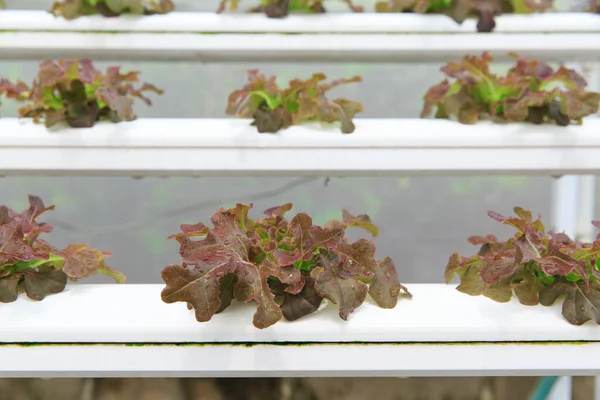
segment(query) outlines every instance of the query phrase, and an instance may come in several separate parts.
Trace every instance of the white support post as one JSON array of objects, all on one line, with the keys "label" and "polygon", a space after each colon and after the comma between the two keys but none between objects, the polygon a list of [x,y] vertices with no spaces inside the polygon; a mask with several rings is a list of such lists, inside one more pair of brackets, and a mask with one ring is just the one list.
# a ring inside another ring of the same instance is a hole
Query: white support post
[{"label": "white support post", "polygon": [[[579,176],[563,176],[555,181],[553,191],[553,214],[554,230],[558,231],[562,231],[580,240],[588,241],[593,239],[595,231],[593,227],[590,223],[594,218],[595,212],[595,175],[581,175]],[[597,63],[567,63],[568,67],[578,70],[587,80],[589,89],[595,91],[600,90],[600,76]]]},{"label": "white support post", "polygon": [[553,190],[552,201],[553,215],[552,219],[553,223],[553,230],[557,232],[563,232],[572,237],[576,237],[576,232],[578,217],[579,203],[580,205],[579,192],[580,180],[578,175],[568,175],[556,179],[553,183]]},{"label": "white support post", "polygon": [[[595,191],[595,175],[586,175],[581,177],[580,194],[580,207],[577,231],[579,238],[586,241],[592,241],[596,233],[596,229],[591,225],[590,221],[595,219],[595,204],[596,200]],[[600,64],[597,62],[583,63],[583,72],[588,84],[589,89],[595,91],[600,91]],[[595,400],[600,400],[600,376],[596,376],[595,383]]]},{"label": "white support post", "polygon": [[[579,208],[577,225],[576,229],[577,239],[584,241],[591,241],[595,236],[596,230],[590,223],[595,217],[595,175],[580,175],[579,194]],[[596,61],[582,64],[583,74],[587,81],[589,90],[594,91],[600,91],[600,64]]]},{"label": "white support post", "polygon": [[[555,181],[553,189],[553,216],[554,230],[565,233],[582,241],[592,241],[595,231],[590,222],[595,218],[595,175],[583,175],[581,176],[563,176]],[[600,77],[598,69],[598,63],[574,63],[567,66],[581,72],[587,80],[589,89],[595,91],[600,89]],[[549,400],[565,400],[570,398],[572,381],[571,377],[561,377],[552,392]],[[600,400],[600,394],[596,390],[595,400]],[[600,377],[596,377],[596,388],[600,382]]]},{"label": "white support post", "polygon": [[596,229],[590,222],[595,219],[595,175],[585,175],[579,177],[579,183],[578,187],[579,195],[579,203],[575,236],[579,240],[588,242],[593,240],[596,235]]},{"label": "white support post", "polygon": [[[563,232],[572,237],[576,237],[581,224],[578,224],[580,214],[579,209],[582,202],[582,198],[580,192],[581,181],[579,176],[575,175],[561,176],[553,182],[552,208],[553,210],[553,230],[557,232]],[[572,377],[562,376],[556,383],[550,396],[550,400],[569,400],[571,391],[572,381]],[[583,66],[579,63],[567,63],[567,66],[583,73]]]}]

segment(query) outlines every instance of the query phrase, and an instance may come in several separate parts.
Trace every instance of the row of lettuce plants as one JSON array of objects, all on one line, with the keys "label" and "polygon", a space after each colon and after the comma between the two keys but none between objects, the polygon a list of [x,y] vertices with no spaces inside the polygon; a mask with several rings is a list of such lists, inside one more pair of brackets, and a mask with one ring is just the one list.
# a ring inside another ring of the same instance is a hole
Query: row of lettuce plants
[{"label": "row of lettuce plants", "polygon": [[[378,228],[367,215],[354,215],[343,209],[341,219],[330,220],[322,226],[315,225],[309,215],[302,212],[286,219],[292,203],[268,208],[259,219],[249,216],[252,205],[237,204],[234,208],[220,209],[211,216],[211,227],[202,223],[181,225],[180,232],[168,237],[179,242],[181,263],[166,266],[160,274],[166,285],[160,294],[165,303],[185,302],[199,322],[206,322],[229,307],[234,301],[257,304],[252,325],[263,330],[283,319],[293,321],[319,311],[325,299],[338,307],[340,319],[345,320],[370,297],[381,308],[395,308],[399,299],[413,297],[407,288],[401,284],[395,264],[388,256],[379,260],[375,257],[376,247],[372,240],[363,238],[353,241],[345,235],[348,228],[361,229],[373,237],[378,235]],[[515,206],[515,216],[506,217],[494,212],[487,213],[495,221],[513,227],[517,233],[503,241],[492,235],[469,237],[469,243],[480,247],[476,254],[466,257],[455,253],[450,257],[444,274],[448,283],[457,275],[461,281],[456,290],[472,296],[482,295],[498,302],[509,302],[514,295],[521,304],[528,306],[549,305],[562,301],[562,316],[572,325],[581,325],[591,320],[600,323],[600,233],[591,244],[574,240],[562,233],[547,232],[539,216],[535,220],[530,211]],[[64,290],[68,280],[76,280],[100,273],[124,284],[126,276],[106,264],[105,259],[110,254],[91,248],[86,244],[71,244],[61,250],[39,237],[52,231],[51,224],[35,221],[40,215],[55,208],[45,206],[41,198],[29,195],[29,208],[19,213],[0,205],[0,302],[9,303],[16,301],[20,293],[38,301]],[[593,221],[594,226],[600,227],[600,221]]]},{"label": "row of lettuce plants", "polygon": [[[600,104],[600,93],[587,91],[587,81],[574,70],[562,66],[556,69],[545,62],[517,57],[514,65],[503,75],[492,73],[490,67],[493,59],[487,52],[479,56],[466,56],[459,62],[449,62],[440,69],[446,78],[426,91],[421,116],[456,120],[464,124],[473,124],[483,119],[501,122],[527,122],[535,124],[549,123],[561,126],[581,124],[584,117],[597,114]],[[140,71],[122,72],[118,66],[110,67],[104,72],[97,70],[90,60],[47,60],[41,63],[37,75],[31,84],[21,81],[13,82],[0,78],[0,95],[25,104],[19,108],[19,117],[32,118],[35,123],[43,122],[49,128],[58,124],[67,124],[72,127],[91,127],[98,121],[105,120],[116,122],[134,120],[133,101],[138,99],[150,105],[148,93],[163,94],[163,90],[151,84],[139,82]],[[313,121],[328,123],[338,122],[342,133],[351,133],[355,131],[354,117],[365,110],[361,102],[342,98],[329,98],[329,91],[342,85],[363,82],[360,76],[329,81],[324,73],[315,73],[307,79],[294,78],[284,87],[279,85],[275,76],[265,76],[255,69],[248,72],[248,83],[228,96],[226,110],[227,115],[251,120],[259,133],[274,133],[291,126]]]}]

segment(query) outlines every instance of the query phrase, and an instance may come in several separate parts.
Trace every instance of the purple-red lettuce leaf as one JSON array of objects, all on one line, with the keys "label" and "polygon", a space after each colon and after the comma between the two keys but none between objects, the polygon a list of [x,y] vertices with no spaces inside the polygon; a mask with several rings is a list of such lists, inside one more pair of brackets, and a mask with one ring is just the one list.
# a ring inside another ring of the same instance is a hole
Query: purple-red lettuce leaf
[{"label": "purple-red lettuce leaf", "polygon": [[[8,97],[27,103],[19,109],[19,117],[32,118],[38,124],[43,118],[46,128],[65,121],[70,127],[91,127],[99,120],[122,121],[130,121],[136,118],[133,109],[133,99],[138,98],[150,106],[151,100],[143,93],[149,91],[162,94],[162,90],[152,85],[144,83],[137,87],[133,85],[139,80],[137,71],[121,74],[119,67],[109,67],[105,75],[95,69],[91,61],[86,59],[77,60],[66,59],[55,62],[47,59],[40,64],[38,74],[30,87],[21,82],[12,86],[12,91]],[[2,86],[0,82],[0,95]]]},{"label": "purple-red lettuce leaf", "polygon": [[322,302],[323,298],[315,291],[315,279],[309,276],[305,278],[303,289],[297,294],[293,294],[285,291],[285,286],[277,279],[270,279],[269,283],[271,290],[276,297],[282,297],[280,307],[284,318],[289,321],[293,321],[318,310]]},{"label": "purple-red lettuce leaf", "polygon": [[75,280],[89,276],[99,272],[107,275],[119,283],[125,283],[125,275],[111,268],[105,263],[104,257],[110,253],[103,253],[95,249],[90,249],[84,244],[71,244],[61,251],[38,236],[52,231],[51,225],[36,220],[42,213],[54,209],[54,206],[46,207],[41,198],[29,195],[29,208],[20,213],[15,212],[5,206],[0,206],[0,302],[11,302],[16,300],[20,291],[24,291],[28,297],[34,300],[42,300],[45,296],[63,291],[68,279]]},{"label": "purple-red lettuce leaf", "polygon": [[327,227],[337,227],[341,228],[346,229],[350,227],[354,227],[363,229],[373,236],[373,237],[377,237],[379,232],[377,226],[373,224],[369,216],[365,214],[354,216],[346,210],[344,208],[342,211],[342,221],[335,219],[329,221],[324,225]]},{"label": "purple-red lettuce leaf", "polygon": [[196,241],[186,238],[182,240],[180,254],[183,260],[184,266],[172,265],[167,267],[162,271],[162,276],[167,286],[162,294],[162,299],[167,302],[185,301],[193,307],[198,321],[209,321],[221,306],[221,280],[226,276],[232,274],[237,278],[233,288],[233,296],[239,301],[247,302],[252,301],[257,302],[257,310],[254,316],[254,325],[262,329],[270,326],[282,318],[281,310],[275,302],[267,281],[271,275],[283,282],[302,290],[300,271],[293,268],[283,269],[271,261],[260,248],[258,236],[254,234],[254,228],[247,216],[250,206],[239,205],[234,209],[222,209],[211,218],[214,228],[208,232],[204,239]]},{"label": "purple-red lettuce leaf", "polygon": [[293,125],[297,125],[310,121],[335,122],[340,120],[342,133],[352,133],[355,128],[352,118],[358,113],[364,111],[361,103],[341,98],[331,100],[326,96],[328,91],[338,86],[362,81],[361,77],[357,76],[347,79],[335,80],[329,83],[323,83],[327,78],[325,74],[316,73],[306,80],[294,79],[289,82],[288,88],[282,89],[277,85],[275,76],[267,77],[256,70],[249,70],[248,75],[248,83],[241,89],[233,91],[229,96],[226,114],[243,118],[254,118],[252,125],[256,126],[259,133],[273,133]]},{"label": "purple-red lettuce leaf", "polygon": [[456,253],[451,256],[446,269],[446,281],[450,282],[456,274],[460,279],[459,291],[472,295],[483,295],[499,302],[509,301],[513,292],[522,304],[531,306],[539,304],[546,305],[554,304],[557,299],[564,297],[562,314],[570,324],[580,325],[590,320],[600,323],[600,267],[600,235],[591,243],[583,243],[573,240],[563,233],[547,232],[539,216],[534,220],[532,213],[516,206],[514,210],[516,216],[506,217],[494,212],[488,212],[489,216],[496,221],[512,227],[518,232],[506,241],[500,241],[492,235],[468,238],[472,244],[481,246],[479,253],[469,257],[463,257]]},{"label": "purple-red lettuce leaf", "polygon": [[339,255],[329,252],[320,257],[317,266],[311,271],[311,275],[315,280],[315,289],[319,296],[326,298],[339,306],[339,315],[343,320],[347,320],[350,314],[365,301],[368,291],[368,286],[357,278],[366,278],[371,276],[342,277],[345,264]]},{"label": "purple-red lettuce leaf", "polygon": [[[259,6],[254,7],[249,10],[250,13],[264,13],[269,18],[283,18],[287,17],[289,13],[314,14],[319,13],[325,13],[326,10],[323,4],[323,0],[261,0]],[[221,0],[216,13],[221,13],[226,10],[237,11],[239,4],[239,0]],[[351,0],[343,0],[353,12],[362,12],[364,7],[354,5]]]},{"label": "purple-red lettuce leaf", "polygon": [[18,287],[21,277],[20,275],[12,275],[0,276],[0,303],[8,303],[16,301],[18,294]]},{"label": "purple-red lettuce leaf", "polygon": [[431,87],[425,95],[421,117],[426,117],[435,112],[436,118],[454,118],[465,124],[473,124],[484,118],[503,121],[528,122],[536,124],[551,123],[561,126],[582,122],[582,118],[597,113],[600,105],[600,93],[586,91],[587,81],[575,71],[561,66],[556,70],[543,61],[518,58],[515,64],[504,77],[490,72],[490,64],[494,59],[487,53],[483,53],[481,57],[465,56],[461,62],[450,62],[440,69],[447,76],[444,81]]},{"label": "purple-red lettuce leaf", "polygon": [[570,323],[574,325],[582,325],[591,320],[600,325],[600,283],[596,280],[591,283],[589,290],[580,282],[566,282],[558,281],[540,291],[540,303],[543,305],[552,305],[559,297],[564,296],[564,300],[562,310],[563,317]]},{"label": "purple-red lettuce leaf", "polygon": [[128,13],[142,15],[165,14],[173,11],[175,7],[172,0],[70,0],[55,0],[49,12],[56,16],[60,16],[66,19],[74,19],[81,16],[99,14],[105,17],[114,17]]},{"label": "purple-red lettuce leaf", "polygon": [[183,232],[170,236],[180,243],[181,265],[169,265],[161,272],[166,285],[162,293],[162,300],[168,303],[182,301],[194,310],[197,321],[207,321],[230,305],[234,299],[241,302],[256,302],[257,308],[253,322],[257,328],[266,328],[282,319],[295,320],[318,310],[324,297],[338,305],[341,317],[346,320],[352,311],[363,303],[368,292],[381,307],[394,308],[401,291],[408,291],[400,284],[395,266],[389,258],[377,263],[374,257],[375,246],[370,240],[360,239],[351,243],[345,236],[345,229],[352,226],[363,228],[375,235],[378,230],[366,215],[353,216],[345,210],[341,221],[331,221],[323,226],[316,226],[307,213],[299,213],[288,220],[284,216],[292,207],[291,202],[265,210],[264,217],[255,220],[247,215],[253,205],[237,204],[235,208],[220,210],[211,217],[213,227],[209,228],[202,224],[180,226]]},{"label": "purple-red lettuce leaf", "polygon": [[68,277],[64,272],[49,265],[45,264],[35,269],[27,269],[23,271],[23,285],[28,297],[38,301],[43,299],[46,295],[59,293],[63,291],[67,283]]},{"label": "purple-red lettuce leaf", "polygon": [[401,293],[408,297],[412,297],[412,296],[406,287],[400,283],[396,267],[390,257],[386,257],[375,265],[372,271],[373,273],[369,287],[369,294],[381,308],[394,308]]}]

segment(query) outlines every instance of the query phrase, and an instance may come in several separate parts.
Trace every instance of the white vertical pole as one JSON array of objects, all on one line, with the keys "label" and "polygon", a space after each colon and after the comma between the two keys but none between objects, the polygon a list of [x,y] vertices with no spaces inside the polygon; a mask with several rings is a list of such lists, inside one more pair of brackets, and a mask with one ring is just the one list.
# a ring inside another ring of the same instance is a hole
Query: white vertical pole
[{"label": "white vertical pole", "polygon": [[[591,231],[587,226],[593,218],[595,199],[594,193],[595,189],[595,181],[593,176],[564,176],[554,181],[553,186],[553,203],[552,208],[553,212],[553,231],[563,232],[574,238],[581,240],[588,239]],[[571,396],[571,389],[572,381],[571,377],[560,377],[547,400],[569,400]],[[587,81],[591,90],[596,90],[598,85],[598,78],[596,72],[596,65],[576,63],[567,63],[567,67],[574,69],[583,74]],[[600,378],[596,377],[597,383]]]},{"label": "white vertical pole", "polygon": [[595,176],[591,175],[580,176],[579,185],[579,203],[575,238],[579,240],[588,242],[593,241],[596,235],[596,229],[590,222],[595,219]]},{"label": "white vertical pole", "polygon": [[559,232],[563,232],[572,237],[575,237],[576,233],[580,202],[579,193],[580,180],[578,176],[569,175],[558,178],[553,182],[552,209],[552,230]]},{"label": "white vertical pole", "polygon": [[[591,227],[590,221],[593,219],[595,199],[595,180],[593,176],[578,176],[563,176],[554,181],[553,186],[553,230],[560,232],[564,232],[572,237],[582,240],[589,238],[591,230],[588,225]],[[582,63],[567,63],[567,67],[574,69],[581,73],[587,79],[590,90],[597,90],[600,85],[597,73],[597,68],[596,63],[580,64]]]},{"label": "white vertical pole", "polygon": [[[553,183],[552,212],[552,226],[554,231],[563,232],[573,237],[576,235],[579,212],[580,200],[579,195],[580,177],[575,175],[573,176],[563,176],[557,179]],[[583,65],[580,63],[567,63],[566,67],[571,68],[583,73]]]},{"label": "white vertical pole", "polygon": [[[596,237],[596,229],[590,224],[591,220],[595,219],[595,175],[586,176],[581,176],[580,193],[580,209],[578,219],[577,233],[580,240],[591,241]],[[589,90],[594,91],[600,91],[600,64],[596,62],[583,63],[583,73],[588,83]],[[595,382],[595,400],[600,400],[600,377],[596,375]]]},{"label": "white vertical pole", "polygon": [[[576,235],[579,240],[586,241],[593,241],[597,230],[590,223],[595,217],[595,175],[586,175],[580,177],[579,192],[579,208],[578,219],[576,229]],[[583,74],[588,83],[588,87],[590,91],[600,91],[600,65],[596,62],[589,62],[582,65]]]}]

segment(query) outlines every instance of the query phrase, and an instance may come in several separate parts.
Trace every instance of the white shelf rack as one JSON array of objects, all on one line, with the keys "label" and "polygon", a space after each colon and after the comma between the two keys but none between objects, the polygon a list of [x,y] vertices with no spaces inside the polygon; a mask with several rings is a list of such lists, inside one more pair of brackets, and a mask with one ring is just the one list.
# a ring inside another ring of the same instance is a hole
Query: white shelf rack
[{"label": "white shelf rack", "polygon": [[[0,360],[0,377],[205,376],[400,376],[599,375],[600,361],[590,355],[600,352],[600,330],[595,324],[573,327],[560,316],[560,307],[525,307],[516,302],[501,304],[456,292],[453,285],[408,285],[415,298],[401,301],[394,310],[382,310],[369,303],[357,309],[348,322],[341,321],[331,305],[315,314],[293,323],[282,322],[263,331],[251,326],[252,306],[236,304],[207,323],[197,323],[184,304],[166,305],[160,299],[161,285],[74,285],[38,304],[22,296],[16,303],[0,304]],[[100,124],[92,129],[48,130],[27,120],[0,119],[0,175],[19,174],[54,175],[130,175],[134,176],[277,175],[486,174],[593,174],[600,170],[600,119],[587,119],[582,126],[562,127],[482,123],[472,126],[442,120],[356,119],[356,133],[344,135],[336,128],[316,126],[294,127],[276,134],[258,134],[248,121],[231,119],[141,119],[130,123]],[[474,20],[458,25],[445,16],[397,14],[330,14],[267,19],[262,15],[191,13],[119,18],[83,17],[69,22],[42,11],[1,10],[0,15],[0,60],[14,60],[74,57],[111,60],[227,62],[231,61],[360,62],[443,62],[488,50],[497,60],[509,60],[509,52],[548,61],[600,61],[600,15],[578,13],[500,16],[493,34],[476,33]],[[596,68],[585,76],[592,82]]]},{"label": "white shelf rack", "polygon": [[281,321],[262,331],[252,326],[253,304],[235,303],[206,323],[198,323],[184,303],[166,304],[159,298],[163,285],[110,285],[71,285],[62,293],[48,297],[41,302],[34,302],[23,295],[14,303],[0,305],[0,358],[11,362],[0,363],[0,375],[16,377],[39,376],[52,377],[87,376],[403,376],[478,375],[545,375],[567,373],[600,374],[600,360],[589,355],[600,350],[600,329],[591,323],[578,327],[569,324],[561,317],[561,305],[531,307],[520,305],[517,301],[501,304],[483,297],[471,297],[455,290],[455,285],[415,284],[408,286],[414,298],[400,300],[395,309],[381,309],[369,301],[356,309],[347,322],[339,319],[335,305],[329,304],[316,313],[294,322]]},{"label": "white shelf rack", "polygon": [[600,59],[600,16],[587,13],[569,13],[526,15],[506,15],[498,17],[496,30],[490,34],[478,34],[473,20],[458,25],[448,17],[437,15],[351,13],[302,16],[294,15],[282,20],[268,19],[261,15],[227,14],[179,12],[163,15],[136,17],[103,18],[99,16],[84,17],[69,21],[55,17],[44,11],[28,11],[0,10],[0,59],[30,59],[71,57],[116,60],[195,60],[207,62],[245,61],[284,61],[345,62],[352,61],[445,62],[468,53],[475,54],[488,51],[499,60],[507,60],[509,52],[552,61],[594,61]]},{"label": "white shelf rack", "polygon": [[454,121],[429,119],[355,119],[356,129],[353,134],[342,134],[337,126],[308,125],[292,127],[274,134],[259,134],[248,120],[233,119],[143,119],[115,124],[101,123],[90,129],[47,129],[28,120],[0,119],[0,174],[70,175],[74,174],[93,175],[160,176],[253,175],[285,176],[314,175],[356,176],[365,175],[499,173],[558,175],[592,173],[600,170],[600,119],[588,119],[580,126],[561,127],[549,125],[479,123],[475,125],[464,125]]}]

